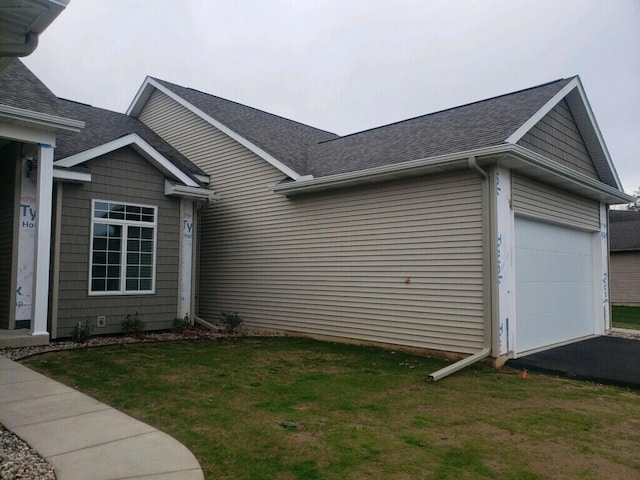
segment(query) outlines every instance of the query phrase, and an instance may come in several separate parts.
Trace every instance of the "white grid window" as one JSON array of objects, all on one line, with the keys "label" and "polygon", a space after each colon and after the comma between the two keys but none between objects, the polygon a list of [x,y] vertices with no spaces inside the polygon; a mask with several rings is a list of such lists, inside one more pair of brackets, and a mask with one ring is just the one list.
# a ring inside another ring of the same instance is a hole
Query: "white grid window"
[{"label": "white grid window", "polygon": [[92,203],[92,224],[90,262],[90,278],[89,293],[94,295],[99,294],[131,294],[154,293],[155,289],[157,207],[95,200]]}]

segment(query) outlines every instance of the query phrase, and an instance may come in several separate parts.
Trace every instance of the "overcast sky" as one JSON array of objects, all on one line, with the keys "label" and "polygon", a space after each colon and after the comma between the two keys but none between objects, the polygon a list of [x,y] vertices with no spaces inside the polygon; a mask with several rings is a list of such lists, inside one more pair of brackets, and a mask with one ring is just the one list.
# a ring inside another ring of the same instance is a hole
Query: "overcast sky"
[{"label": "overcast sky", "polygon": [[124,113],[147,74],[197,89],[340,134],[351,133],[579,74],[626,192],[631,193],[640,187],[640,156],[637,146],[640,136],[640,0],[509,0],[505,1],[355,0],[298,1],[258,0],[73,0],[42,36],[37,51],[23,60],[57,96]]}]

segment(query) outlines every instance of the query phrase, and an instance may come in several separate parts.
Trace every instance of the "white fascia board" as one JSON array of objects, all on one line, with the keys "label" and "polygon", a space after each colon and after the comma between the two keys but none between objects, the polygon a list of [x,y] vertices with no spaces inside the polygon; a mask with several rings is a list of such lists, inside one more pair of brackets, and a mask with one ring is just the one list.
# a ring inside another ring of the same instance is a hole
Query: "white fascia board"
[{"label": "white fascia board", "polygon": [[66,169],[62,168],[57,168],[56,169],[54,165],[53,176],[54,179],[65,180],[75,182],[92,182],[92,177],[91,173],[85,172],[80,172]]},{"label": "white fascia board", "polygon": [[127,111],[127,115],[137,116],[150,96],[154,87],[160,91],[225,134],[257,155],[287,176],[296,181],[302,176],[259,147],[196,107],[192,104],[148,76],[143,85],[138,92],[132,104]]},{"label": "white fascia board", "polygon": [[214,191],[200,187],[184,186],[175,184],[167,179],[165,179],[165,195],[177,196],[190,199],[211,201],[218,200],[219,198]]},{"label": "white fascia board", "polygon": [[85,123],[81,121],[29,110],[24,109],[2,104],[0,104],[0,120],[5,120],[10,121],[52,129],[57,129],[68,130],[78,132],[85,127]]},{"label": "white fascia board", "polygon": [[386,165],[369,169],[343,173],[316,178],[303,179],[293,182],[281,183],[271,187],[272,191],[285,195],[330,189],[380,181],[412,175],[418,172],[425,172],[453,166],[456,162],[463,166],[468,165],[468,157],[474,157],[499,155],[504,153],[506,145],[499,145],[450,154],[413,160],[391,165]]},{"label": "white fascia board", "polygon": [[510,136],[506,139],[506,143],[512,143],[514,144],[521,140],[528,131],[532,128],[545,116],[565,97],[575,88],[579,85],[578,77],[575,77],[546,103]]},{"label": "white fascia board", "polygon": [[56,136],[54,130],[35,125],[29,125],[22,123],[14,122],[16,123],[4,122],[2,121],[2,117],[0,117],[0,138],[5,138],[11,140],[29,143],[50,145],[54,147],[56,146]]},{"label": "white fascia board", "polygon": [[519,145],[509,145],[507,153],[512,155],[541,170],[543,170],[555,176],[591,191],[596,196],[603,196],[606,201],[611,204],[620,204],[632,202],[635,197],[627,194],[622,191],[604,183],[593,179],[581,173],[550,160],[539,154]]},{"label": "white fascia board", "polygon": [[66,158],[56,161],[54,165],[69,168],[106,154],[123,147],[130,146],[165,173],[174,176],[186,185],[195,187],[199,186],[196,182],[156,150],[137,134],[132,133],[107,143]]},{"label": "white fascia board", "polygon": [[[278,194],[289,195],[311,192],[382,181],[434,171],[445,171],[455,167],[468,168],[468,158],[474,157],[485,162],[510,155],[523,161],[540,171],[544,171],[591,192],[594,196],[605,199],[610,203],[628,203],[635,198],[619,190],[550,160],[543,156],[521,146],[512,144],[499,145],[434,157],[420,159],[358,171],[339,174],[307,180],[283,183],[272,186],[271,190]],[[510,167],[508,161],[505,166]]]},{"label": "white fascia board", "polygon": [[623,190],[622,184],[612,160],[605,142],[586,94],[581,81],[580,81],[579,77],[576,77],[577,85],[577,91],[579,94],[589,120],[590,125],[599,147],[608,164],[609,168],[619,190]]},{"label": "white fascia board", "polygon": [[209,184],[210,182],[210,177],[209,175],[195,174],[194,173],[194,177],[199,181],[204,184]]}]

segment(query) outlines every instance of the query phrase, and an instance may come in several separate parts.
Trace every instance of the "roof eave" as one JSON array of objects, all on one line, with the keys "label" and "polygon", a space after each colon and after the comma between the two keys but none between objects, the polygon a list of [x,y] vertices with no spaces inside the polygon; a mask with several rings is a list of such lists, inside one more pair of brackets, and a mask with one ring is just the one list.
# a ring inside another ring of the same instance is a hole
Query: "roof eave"
[{"label": "roof eave", "polygon": [[29,126],[54,130],[67,130],[75,132],[79,132],[86,124],[82,121],[76,120],[58,116],[11,106],[10,105],[0,104],[0,120],[22,124]]},{"label": "roof eave", "polygon": [[552,161],[519,145],[511,144],[498,145],[433,157],[420,159],[363,170],[292,182],[281,183],[271,187],[273,192],[289,196],[385,181],[420,174],[426,174],[468,168],[468,159],[473,156],[486,163],[500,160],[505,166],[552,183],[560,183],[574,191],[593,199],[611,204],[629,203],[633,198],[623,192]]}]

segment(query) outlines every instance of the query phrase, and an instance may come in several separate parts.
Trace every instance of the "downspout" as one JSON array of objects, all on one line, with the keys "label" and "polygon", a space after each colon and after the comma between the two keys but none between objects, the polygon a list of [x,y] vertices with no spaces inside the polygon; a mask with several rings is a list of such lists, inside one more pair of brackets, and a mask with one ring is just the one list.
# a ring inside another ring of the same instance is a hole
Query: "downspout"
[{"label": "downspout", "polygon": [[[490,183],[488,174],[477,164],[477,160],[475,156],[468,157],[468,165],[470,169],[484,179],[482,190],[483,195],[482,212],[484,221],[483,230],[483,243],[487,252],[483,263],[484,275],[484,284],[489,285],[491,291],[491,277],[492,253],[490,232],[492,211],[492,207],[490,204]],[[484,316],[484,327],[483,348],[474,354],[428,375],[427,381],[436,381],[456,372],[489,356],[491,352],[492,326],[492,318],[490,304],[490,297],[485,290],[484,301],[485,301]]]},{"label": "downspout", "polygon": [[21,44],[0,44],[0,51],[4,57],[24,57],[29,55],[34,52],[38,45],[39,37],[37,33],[32,31],[28,31],[25,36],[25,42]]}]

